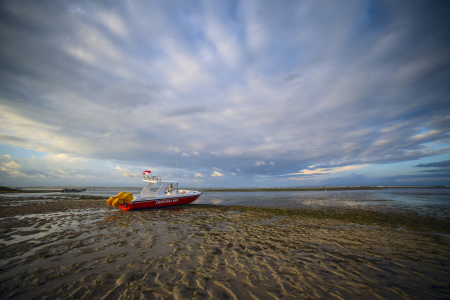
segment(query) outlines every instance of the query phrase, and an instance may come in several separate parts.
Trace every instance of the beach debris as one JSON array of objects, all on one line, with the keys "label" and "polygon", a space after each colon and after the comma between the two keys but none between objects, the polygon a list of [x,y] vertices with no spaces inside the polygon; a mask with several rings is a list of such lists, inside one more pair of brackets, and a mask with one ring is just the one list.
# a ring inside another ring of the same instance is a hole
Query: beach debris
[{"label": "beach debris", "polygon": [[127,193],[124,191],[121,192],[117,194],[119,195],[112,197],[111,197],[107,200],[107,204],[110,206],[119,207],[120,205],[129,203],[133,200],[133,196],[132,193]]}]

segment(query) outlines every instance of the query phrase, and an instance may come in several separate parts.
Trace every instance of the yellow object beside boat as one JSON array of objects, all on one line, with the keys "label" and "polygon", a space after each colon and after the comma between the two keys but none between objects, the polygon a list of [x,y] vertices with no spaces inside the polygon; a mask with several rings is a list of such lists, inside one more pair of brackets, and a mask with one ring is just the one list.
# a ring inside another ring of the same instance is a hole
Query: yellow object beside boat
[{"label": "yellow object beside boat", "polygon": [[123,204],[126,203],[130,203],[133,199],[133,197],[132,193],[127,193],[124,191],[121,192],[117,194],[119,195],[112,197],[111,197],[107,200],[107,204],[111,206],[118,207]]},{"label": "yellow object beside boat", "polygon": [[117,198],[117,196],[113,197],[111,197],[107,200],[107,204],[111,206],[114,200],[115,201]]},{"label": "yellow object beside boat", "polygon": [[119,207],[122,203],[123,205],[123,199],[119,198],[113,201],[113,206],[115,207]]},{"label": "yellow object beside boat", "polygon": [[133,196],[132,193],[126,193],[124,197],[123,196],[124,202],[125,203],[129,203],[133,200]]}]

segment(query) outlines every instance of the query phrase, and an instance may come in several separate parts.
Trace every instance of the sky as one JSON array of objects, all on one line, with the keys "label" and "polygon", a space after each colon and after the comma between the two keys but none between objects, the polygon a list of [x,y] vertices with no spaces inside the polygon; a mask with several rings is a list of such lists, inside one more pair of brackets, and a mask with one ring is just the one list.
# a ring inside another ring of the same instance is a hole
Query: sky
[{"label": "sky", "polygon": [[450,185],[450,17],[450,5],[448,1],[200,1],[21,1],[5,0],[0,2],[0,186],[142,186],[142,171],[147,170],[168,180],[179,179],[181,186],[200,187],[284,187],[307,186],[416,185]]}]

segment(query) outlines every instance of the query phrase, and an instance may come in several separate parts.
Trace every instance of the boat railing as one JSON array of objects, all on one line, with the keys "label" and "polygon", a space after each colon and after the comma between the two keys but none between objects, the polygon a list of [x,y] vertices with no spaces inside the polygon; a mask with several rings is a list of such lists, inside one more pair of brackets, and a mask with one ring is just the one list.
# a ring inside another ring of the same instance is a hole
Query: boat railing
[{"label": "boat railing", "polygon": [[144,179],[147,180],[155,180],[160,181],[162,180],[161,176],[155,175],[157,176],[150,175],[152,176],[146,175],[144,175]]}]

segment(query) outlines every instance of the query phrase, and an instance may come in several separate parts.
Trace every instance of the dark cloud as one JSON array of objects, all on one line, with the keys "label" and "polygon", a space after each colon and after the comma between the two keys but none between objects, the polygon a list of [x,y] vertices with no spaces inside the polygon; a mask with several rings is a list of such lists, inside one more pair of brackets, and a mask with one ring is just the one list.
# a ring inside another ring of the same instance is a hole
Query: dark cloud
[{"label": "dark cloud", "polygon": [[284,78],[284,81],[292,81],[302,77],[302,74],[300,73],[294,73],[290,74]]},{"label": "dark cloud", "polygon": [[447,161],[433,162],[435,163],[419,164],[414,167],[425,168],[437,168],[439,169],[425,170],[420,171],[420,173],[423,173],[430,177],[437,177],[435,178],[442,177],[450,177],[450,160],[445,160]]},{"label": "dark cloud", "polygon": [[136,81],[130,81],[128,82],[123,82],[115,86],[108,88],[104,93],[102,100],[102,104],[109,108],[124,109],[128,110],[137,108],[141,106],[149,105],[157,101],[158,101],[158,94],[162,92],[162,88],[156,84]]},{"label": "dark cloud", "polygon": [[28,139],[15,136],[8,135],[2,134],[0,134],[0,141],[3,143],[17,143],[22,145],[27,143],[31,140]]},{"label": "dark cloud", "polygon": [[167,115],[168,117],[173,116],[180,116],[206,112],[208,110],[202,105],[194,105],[196,106],[189,107],[189,106],[172,109],[170,109],[167,113]]},{"label": "dark cloud", "polygon": [[445,160],[447,161],[442,161],[438,162],[430,163],[423,164],[423,163],[417,165],[414,167],[427,167],[425,168],[432,167],[445,168],[449,168],[450,166],[450,160]]}]

